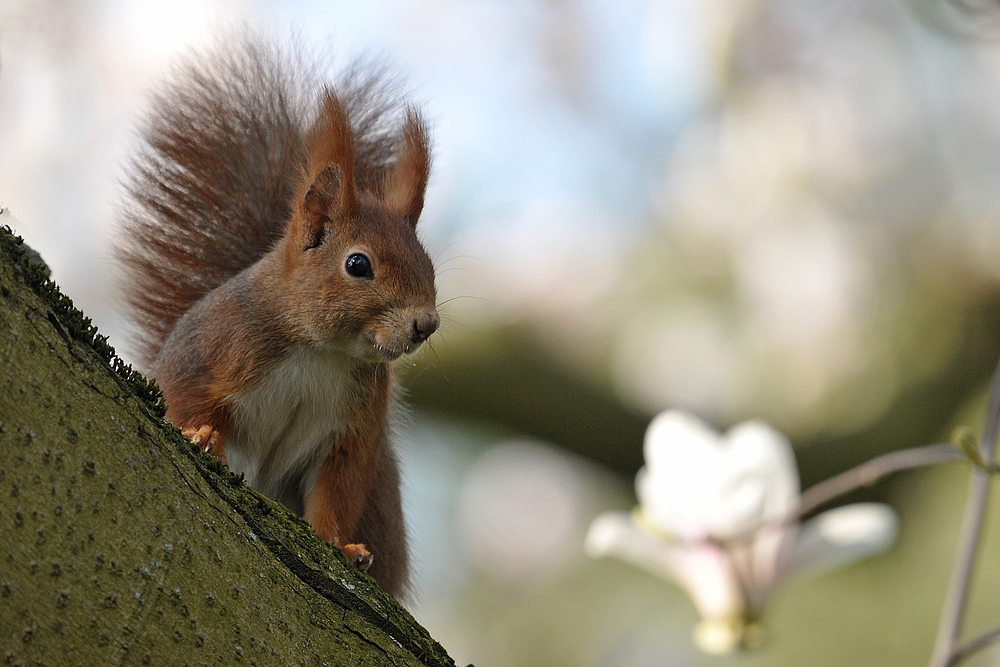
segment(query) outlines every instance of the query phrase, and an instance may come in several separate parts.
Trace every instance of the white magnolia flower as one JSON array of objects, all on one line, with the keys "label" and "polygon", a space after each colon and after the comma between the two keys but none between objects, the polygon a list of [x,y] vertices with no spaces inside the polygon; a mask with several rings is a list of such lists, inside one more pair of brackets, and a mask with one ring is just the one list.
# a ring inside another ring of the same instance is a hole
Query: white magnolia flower
[{"label": "white magnolia flower", "polygon": [[688,593],[703,619],[694,632],[698,645],[707,652],[722,653],[758,642],[759,632],[756,622],[770,593],[779,582],[793,573],[842,565],[889,548],[898,528],[895,512],[884,504],[858,503],[827,511],[800,525],[797,520],[800,490],[794,456],[788,439],[762,422],[745,422],[720,435],[693,416],[679,411],[666,411],[654,419],[647,431],[644,448],[646,465],[635,478],[640,505],[631,513],[609,512],[596,517],[587,535],[586,548],[591,557],[614,556],[679,584]]}]

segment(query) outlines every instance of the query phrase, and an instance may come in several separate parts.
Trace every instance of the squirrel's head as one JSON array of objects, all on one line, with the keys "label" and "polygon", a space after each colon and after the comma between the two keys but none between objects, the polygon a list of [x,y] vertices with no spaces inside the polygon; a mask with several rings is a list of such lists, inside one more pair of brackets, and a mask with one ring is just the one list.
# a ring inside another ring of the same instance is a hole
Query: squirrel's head
[{"label": "squirrel's head", "polygon": [[354,133],[343,105],[333,92],[327,92],[319,118],[307,137],[307,173],[302,180],[282,247],[293,325],[312,343],[331,346],[367,361],[390,361],[415,350],[439,327],[433,264],[416,235],[416,224],[422,209],[431,161],[426,128],[417,112],[408,108],[391,165],[374,177],[366,173],[366,187],[360,189],[355,179]]}]

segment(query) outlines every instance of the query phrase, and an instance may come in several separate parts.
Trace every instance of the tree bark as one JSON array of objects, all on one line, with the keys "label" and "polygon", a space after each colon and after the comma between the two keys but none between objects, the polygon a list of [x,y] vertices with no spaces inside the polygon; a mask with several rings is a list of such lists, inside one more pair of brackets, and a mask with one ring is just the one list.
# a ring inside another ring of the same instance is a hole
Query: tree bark
[{"label": "tree bark", "polygon": [[218,665],[455,665],[448,655],[406,611],[371,579],[348,564],[340,553],[318,539],[307,524],[280,505],[253,491],[212,457],[201,453],[164,420],[158,390],[119,359],[90,323],[27,256],[21,241],[0,227],[0,657],[12,665]]}]

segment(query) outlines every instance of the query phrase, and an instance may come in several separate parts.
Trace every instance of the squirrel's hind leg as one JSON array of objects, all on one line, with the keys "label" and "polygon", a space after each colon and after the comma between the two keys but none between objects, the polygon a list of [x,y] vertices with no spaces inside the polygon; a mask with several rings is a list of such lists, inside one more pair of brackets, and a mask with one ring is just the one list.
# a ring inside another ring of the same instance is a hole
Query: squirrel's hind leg
[{"label": "squirrel's hind leg", "polygon": [[401,504],[398,465],[393,451],[389,447],[387,442],[383,444],[374,463],[377,471],[375,484],[370,493],[363,513],[358,522],[358,527],[353,537],[357,542],[363,542],[375,557],[369,572],[389,593],[398,598],[405,597],[408,581],[409,562],[406,534]]}]

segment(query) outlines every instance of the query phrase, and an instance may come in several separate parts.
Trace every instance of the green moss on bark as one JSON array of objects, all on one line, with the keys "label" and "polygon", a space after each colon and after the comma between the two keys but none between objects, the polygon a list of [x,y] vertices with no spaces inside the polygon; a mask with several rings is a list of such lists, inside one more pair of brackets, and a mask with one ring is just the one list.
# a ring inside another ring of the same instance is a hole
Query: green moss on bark
[{"label": "green moss on bark", "polygon": [[196,450],[164,418],[158,389],[118,359],[109,344],[36,265],[29,263],[18,238],[0,227],[0,655],[8,664],[85,665],[125,664],[388,665],[455,665],[443,649],[388,595],[314,535],[308,525],[282,507],[253,491],[212,458]]}]

